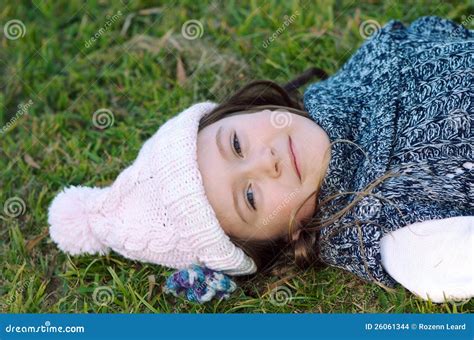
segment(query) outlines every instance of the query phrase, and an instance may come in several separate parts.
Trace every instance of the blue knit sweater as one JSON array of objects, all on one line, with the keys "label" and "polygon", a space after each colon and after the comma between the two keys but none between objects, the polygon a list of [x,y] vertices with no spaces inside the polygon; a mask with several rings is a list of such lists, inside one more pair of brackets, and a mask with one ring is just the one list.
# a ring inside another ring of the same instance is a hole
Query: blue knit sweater
[{"label": "blue knit sweater", "polygon": [[[327,132],[331,141],[343,139],[357,143],[337,142],[331,150],[331,159],[318,199],[319,203],[334,193],[362,191],[371,182],[390,171],[399,175],[389,178],[377,186],[345,215],[320,231],[320,257],[321,261],[353,273],[365,281],[377,281],[394,288],[396,281],[382,268],[379,242],[384,234],[410,224],[425,220],[474,215],[474,33],[451,21],[435,17],[422,17],[406,27],[398,21],[392,20],[363,44],[338,72],[326,80],[310,85],[304,93],[305,108],[317,124]],[[318,213],[324,220],[354,200],[356,195],[348,194],[333,200]],[[368,266],[363,265],[364,256]]]}]

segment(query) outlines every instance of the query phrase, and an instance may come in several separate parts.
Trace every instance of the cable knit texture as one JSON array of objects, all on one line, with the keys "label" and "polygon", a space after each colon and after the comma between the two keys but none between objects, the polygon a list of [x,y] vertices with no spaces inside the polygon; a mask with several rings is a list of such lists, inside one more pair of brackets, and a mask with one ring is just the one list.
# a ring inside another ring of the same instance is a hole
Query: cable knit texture
[{"label": "cable knit texture", "polygon": [[58,194],[50,206],[49,213],[50,235],[60,249],[73,255],[84,253],[106,253],[111,249],[127,258],[166,266],[179,269],[183,269],[193,264],[199,265],[231,275],[251,274],[257,270],[254,261],[239,248],[232,243],[219,224],[214,212],[206,197],[197,161],[197,136],[199,120],[216,107],[216,103],[206,102],[194,105],[165,123],[142,147],[136,160],[120,174],[110,187],[100,188],[71,187]]},{"label": "cable knit texture", "polygon": [[[474,33],[451,21],[435,17],[421,17],[406,28],[400,21],[392,20],[365,42],[338,72],[326,80],[310,85],[305,92],[304,105],[311,116],[328,134],[331,141],[346,139],[356,143],[361,148],[346,142],[336,142],[331,151],[331,160],[317,201],[322,202],[328,195],[342,192],[363,190],[370,182],[388,172],[398,172],[398,176],[387,179],[371,191],[377,196],[367,196],[346,214],[321,231],[320,258],[326,263],[346,270],[366,281],[377,281],[394,288],[396,282],[382,267],[379,241],[384,234],[415,222],[453,217],[474,215],[474,120]],[[326,219],[352,201],[356,195],[348,194],[334,200],[320,212],[322,218]],[[367,260],[368,268],[364,266],[363,258]],[[330,236],[336,230],[341,230]]]}]

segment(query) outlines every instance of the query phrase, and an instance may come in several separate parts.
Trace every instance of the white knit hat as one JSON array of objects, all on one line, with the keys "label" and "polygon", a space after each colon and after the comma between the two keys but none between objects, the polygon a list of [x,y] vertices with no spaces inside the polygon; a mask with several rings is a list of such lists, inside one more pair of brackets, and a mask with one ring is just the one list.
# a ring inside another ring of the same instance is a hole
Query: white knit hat
[{"label": "white knit hat", "polygon": [[192,106],[167,122],[143,145],[136,160],[122,172],[111,186],[106,188],[70,187],[59,193],[52,202],[49,211],[50,235],[60,249],[72,255],[84,253],[95,254],[105,254],[111,249],[127,258],[180,269],[196,264],[231,275],[253,274],[256,270],[255,262],[235,245],[230,240],[221,227],[205,194],[202,178],[198,168],[197,155],[197,134],[200,119],[218,105],[211,102],[203,102]]}]

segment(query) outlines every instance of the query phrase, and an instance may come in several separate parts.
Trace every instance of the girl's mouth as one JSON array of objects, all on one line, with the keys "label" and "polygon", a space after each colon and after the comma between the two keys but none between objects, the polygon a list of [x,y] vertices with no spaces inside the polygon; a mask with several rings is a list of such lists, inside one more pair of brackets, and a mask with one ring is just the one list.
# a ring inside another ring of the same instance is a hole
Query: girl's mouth
[{"label": "girl's mouth", "polygon": [[293,149],[292,143],[291,136],[289,136],[289,144],[290,156],[293,166],[298,177],[301,183],[301,174],[299,170],[296,156]]}]

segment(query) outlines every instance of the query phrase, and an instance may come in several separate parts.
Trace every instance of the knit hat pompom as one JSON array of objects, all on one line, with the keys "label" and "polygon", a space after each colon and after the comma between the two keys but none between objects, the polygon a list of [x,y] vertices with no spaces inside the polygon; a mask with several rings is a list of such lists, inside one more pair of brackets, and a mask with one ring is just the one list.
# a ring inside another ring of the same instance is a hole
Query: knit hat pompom
[{"label": "knit hat pompom", "polygon": [[97,211],[97,207],[98,199],[105,190],[100,188],[78,187],[71,186],[58,194],[52,202],[49,211],[48,221],[50,225],[50,233],[51,237],[62,251],[74,255],[85,253],[93,254],[98,253],[102,255],[108,253],[108,247],[99,241],[92,229],[93,218]]}]

